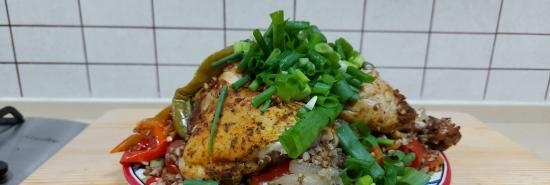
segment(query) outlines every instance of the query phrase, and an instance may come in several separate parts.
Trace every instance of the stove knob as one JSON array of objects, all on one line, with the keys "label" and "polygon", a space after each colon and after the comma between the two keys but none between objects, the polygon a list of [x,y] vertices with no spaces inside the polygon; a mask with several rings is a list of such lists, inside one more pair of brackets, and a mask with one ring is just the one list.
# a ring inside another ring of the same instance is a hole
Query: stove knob
[{"label": "stove knob", "polygon": [[0,161],[0,184],[4,183],[7,179],[6,178],[7,175],[6,175],[8,171],[8,164],[6,162],[2,161]]}]

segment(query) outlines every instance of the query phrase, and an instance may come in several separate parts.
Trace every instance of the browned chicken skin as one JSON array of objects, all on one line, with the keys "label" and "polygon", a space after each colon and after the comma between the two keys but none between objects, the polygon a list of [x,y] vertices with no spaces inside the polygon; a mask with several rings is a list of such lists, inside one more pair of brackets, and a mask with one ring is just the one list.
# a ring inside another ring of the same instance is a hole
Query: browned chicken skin
[{"label": "browned chicken skin", "polygon": [[225,184],[232,184],[240,182],[243,175],[255,172],[265,165],[259,163],[261,149],[268,149],[273,143],[277,141],[280,134],[295,123],[296,110],[302,105],[298,103],[274,103],[262,114],[259,109],[252,106],[250,102],[258,93],[245,88],[235,91],[230,88],[226,97],[215,136],[212,158],[208,152],[209,136],[216,105],[222,84],[227,85],[235,75],[239,75],[236,71],[236,67],[232,66],[227,68],[220,78],[213,80],[195,95],[193,99],[193,110],[189,126],[190,130],[188,140],[183,153],[184,165],[180,167],[183,177],[193,179],[216,179]]},{"label": "browned chicken skin", "polygon": [[[186,145],[183,151],[183,159],[179,166],[183,177],[187,179],[214,179],[219,181],[223,184],[238,184],[244,176],[255,173],[266,167],[266,158],[270,160],[277,157],[269,157],[276,146],[279,136],[286,129],[294,125],[296,120],[295,116],[302,103],[287,103],[276,101],[262,114],[259,109],[252,106],[250,102],[258,93],[243,87],[237,91],[229,89],[220,118],[215,136],[213,155],[209,155],[208,150],[209,136],[216,105],[221,87],[225,85],[229,85],[241,77],[234,64],[225,68],[222,74],[205,85],[193,98],[193,106]],[[345,107],[340,117],[346,121],[351,122],[359,121],[367,124],[372,130],[387,134],[404,133],[421,141],[432,149],[442,151],[455,144],[461,139],[459,128],[447,118],[438,119],[431,116],[419,121],[425,124],[418,125],[417,112],[405,101],[405,97],[381,79],[375,70],[369,72],[377,78],[374,82],[361,85],[360,100]]]}]

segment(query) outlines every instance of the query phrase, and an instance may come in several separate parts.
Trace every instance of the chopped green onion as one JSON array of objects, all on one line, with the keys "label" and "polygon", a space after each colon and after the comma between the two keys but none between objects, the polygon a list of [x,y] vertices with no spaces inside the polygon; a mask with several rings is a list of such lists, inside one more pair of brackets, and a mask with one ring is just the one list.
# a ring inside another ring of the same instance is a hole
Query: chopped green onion
[{"label": "chopped green onion", "polygon": [[285,23],[284,18],[284,14],[282,10],[280,10],[270,14],[271,20],[272,18],[273,32],[273,48],[276,48],[283,49],[284,45],[284,25]]},{"label": "chopped green onion", "polygon": [[186,179],[184,180],[182,185],[218,185],[218,182],[214,181],[200,180],[196,180]]},{"label": "chopped green onion", "polygon": [[268,99],[270,99],[273,94],[274,94],[276,90],[275,86],[271,86],[264,91],[258,95],[254,97],[251,101],[251,102],[254,107],[258,107],[260,105],[265,101]]},{"label": "chopped green onion", "polygon": [[289,31],[297,31],[305,29],[309,27],[310,26],[309,22],[305,21],[287,21],[285,24],[285,29]]},{"label": "chopped green onion", "polygon": [[266,55],[270,54],[269,48],[268,47],[259,29],[255,29],[253,32],[253,35],[256,41],[260,47],[261,49],[264,53]]},{"label": "chopped green onion", "polygon": [[327,84],[319,82],[318,82],[316,83],[315,83],[312,89],[312,93],[315,94],[328,95],[328,93],[330,93],[331,86]]},{"label": "chopped green onion", "polygon": [[260,110],[262,113],[266,111],[269,107],[269,104],[270,106],[272,100],[271,99],[267,99],[262,106]]},{"label": "chopped green onion", "polygon": [[374,163],[369,169],[369,173],[373,178],[377,180],[381,179],[384,175],[384,171],[381,166],[376,163],[374,158],[371,153],[367,151],[365,147],[361,144],[351,128],[348,124],[341,124],[341,126],[337,128],[337,134],[340,141],[339,144],[343,148],[345,152],[354,158],[361,160]]},{"label": "chopped green onion", "polygon": [[332,53],[335,51],[326,43],[319,43],[314,46],[315,51],[316,51],[322,54],[327,54]]},{"label": "chopped green onion", "polygon": [[381,137],[377,138],[377,143],[381,145],[388,146],[394,145],[395,143],[395,141],[387,138],[384,136],[385,137]]},{"label": "chopped green onion", "polygon": [[344,59],[348,59],[353,56],[351,56],[353,52],[353,48],[350,43],[348,43],[344,38],[340,38],[335,41],[336,50]]},{"label": "chopped green onion", "polygon": [[295,125],[284,132],[279,138],[280,142],[290,158],[296,158],[298,157],[311,146],[312,143],[317,139],[321,132],[324,127],[335,119],[341,112],[343,105],[333,107],[329,108],[324,106],[317,106],[310,111],[305,114]]},{"label": "chopped green onion", "polygon": [[222,58],[217,61],[216,61],[211,64],[213,68],[214,67],[217,67],[228,63],[232,61],[234,61],[239,58],[242,57],[243,53],[241,52],[237,52],[239,53],[234,53],[225,57]]},{"label": "chopped green onion", "polygon": [[259,87],[260,84],[259,79],[254,79],[256,80],[253,80],[249,86],[249,89],[253,90],[251,91],[256,91]]},{"label": "chopped green onion", "polygon": [[359,79],[355,78],[352,78],[348,80],[345,80],[351,85],[354,87],[359,88],[362,83]]},{"label": "chopped green onion", "polygon": [[349,176],[347,173],[347,169],[344,169],[339,175],[344,185],[349,185],[353,183],[353,179],[350,177]]},{"label": "chopped green onion", "polygon": [[281,54],[281,50],[277,48],[273,49],[270,54],[266,60],[265,64],[263,64],[269,68],[274,68],[278,65],[276,65],[279,61],[279,57]]},{"label": "chopped green onion", "polygon": [[291,72],[291,74],[293,74],[297,76],[299,80],[301,80],[303,82],[308,82],[311,80],[299,69],[292,69]]},{"label": "chopped green onion", "polygon": [[304,107],[300,107],[302,108],[298,109],[297,115],[300,119],[301,118],[308,112],[310,111],[306,108]]},{"label": "chopped green onion", "polygon": [[404,170],[403,174],[399,180],[398,178],[398,182],[399,184],[410,185],[423,185],[427,184],[430,179],[430,176],[415,169],[414,168],[406,167]]},{"label": "chopped green onion", "polygon": [[372,136],[373,135],[369,135],[365,137],[362,140],[363,145],[367,147],[370,151],[373,147],[376,147],[378,145],[376,137]]},{"label": "chopped green onion", "polygon": [[209,154],[211,158],[213,154],[213,144],[216,131],[217,127],[220,117],[221,112],[223,107],[223,104],[227,95],[228,88],[224,85],[221,90],[218,100],[211,129],[210,133],[208,149],[209,149]]},{"label": "chopped green onion", "polygon": [[356,101],[359,97],[358,93],[354,91],[356,90],[344,80],[339,80],[341,81],[336,82],[332,88],[332,90],[335,94],[339,96],[339,99],[343,102],[352,101]]},{"label": "chopped green onion", "polygon": [[366,175],[364,176],[363,176],[357,179],[356,185],[372,185],[374,180],[373,179],[371,176],[367,175]]},{"label": "chopped green onion", "polygon": [[248,52],[246,52],[242,60],[240,61],[239,66],[238,66],[241,71],[245,71],[247,68],[249,64],[253,58],[257,53],[256,54],[258,45],[254,43],[252,43]]},{"label": "chopped green onion", "polygon": [[235,53],[245,53],[249,51],[251,45],[250,41],[239,41],[233,44],[234,52]]},{"label": "chopped green onion", "polygon": [[298,53],[294,51],[283,51],[285,52],[281,53],[280,68],[282,71],[286,70],[292,66],[299,58],[300,57],[299,53]]},{"label": "chopped green onion", "polygon": [[356,68],[349,66],[348,65],[347,72],[347,73],[360,80],[367,83],[373,82],[375,79],[374,77]]},{"label": "chopped green onion", "polygon": [[402,160],[405,165],[405,166],[409,166],[411,163],[416,157],[415,153],[413,152],[409,153],[407,153],[403,158]]},{"label": "chopped green onion", "polygon": [[235,90],[239,89],[241,87],[245,84],[250,80],[250,77],[249,76],[245,76],[239,79],[239,80],[232,84],[232,88]]}]

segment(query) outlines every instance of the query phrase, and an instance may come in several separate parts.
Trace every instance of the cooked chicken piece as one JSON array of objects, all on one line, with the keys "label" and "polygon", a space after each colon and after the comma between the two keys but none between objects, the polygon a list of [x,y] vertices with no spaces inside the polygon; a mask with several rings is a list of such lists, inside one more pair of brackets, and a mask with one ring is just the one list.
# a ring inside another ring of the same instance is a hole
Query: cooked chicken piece
[{"label": "cooked chicken piece", "polygon": [[461,138],[460,127],[456,125],[452,122],[450,118],[441,118],[441,119],[430,116],[427,116],[425,119],[417,123],[412,134],[419,139],[418,140],[426,145],[431,149],[441,151],[443,151],[454,145],[456,145]]},{"label": "cooked chicken piece", "polygon": [[366,122],[371,129],[377,131],[385,133],[391,133],[398,130],[410,129],[414,124],[415,119],[417,115],[415,110],[405,101],[405,97],[396,89],[394,89],[381,78],[377,71],[374,70],[369,73],[377,78],[373,83],[366,83],[362,85],[359,100],[349,106],[345,107],[341,115],[343,119],[349,122],[353,122],[357,121],[362,122]]},{"label": "cooked chicken piece", "polygon": [[262,114],[259,109],[252,106],[250,102],[258,93],[242,87],[237,91],[230,88],[227,95],[216,131],[213,148],[213,153],[211,157],[208,151],[209,137],[216,106],[221,87],[239,78],[236,66],[228,66],[218,79],[214,79],[195,95],[193,99],[193,109],[190,121],[188,141],[183,151],[183,160],[185,164],[180,166],[181,172],[184,178],[195,179],[215,179],[225,184],[235,184],[240,182],[243,176],[257,171],[266,165],[260,164],[259,160],[269,153],[264,150],[280,150],[281,146],[277,142],[280,134],[286,129],[295,124],[295,115],[301,103],[285,103],[276,101]]}]

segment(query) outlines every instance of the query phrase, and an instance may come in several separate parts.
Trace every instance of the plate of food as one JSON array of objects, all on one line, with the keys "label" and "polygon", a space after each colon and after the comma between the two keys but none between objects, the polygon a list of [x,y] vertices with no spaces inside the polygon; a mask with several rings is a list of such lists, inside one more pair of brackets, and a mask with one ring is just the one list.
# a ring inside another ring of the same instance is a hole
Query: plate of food
[{"label": "plate of food", "polygon": [[451,180],[450,162],[443,152],[450,147],[457,144],[461,137],[460,128],[448,118],[438,118],[427,115],[424,110],[412,108],[400,92],[384,81],[374,65],[368,61],[343,38],[329,42],[322,32],[310,22],[285,19],[282,10],[269,14],[272,21],[266,31],[254,30],[250,38],[242,40],[207,57],[200,65],[191,81],[175,91],[171,104],[154,116],[140,121],[135,128],[134,132],[113,149],[111,153],[122,152],[120,163],[125,178],[130,185],[197,184],[263,184],[346,185],[352,184],[361,185],[381,184],[388,185],[449,185]]}]

